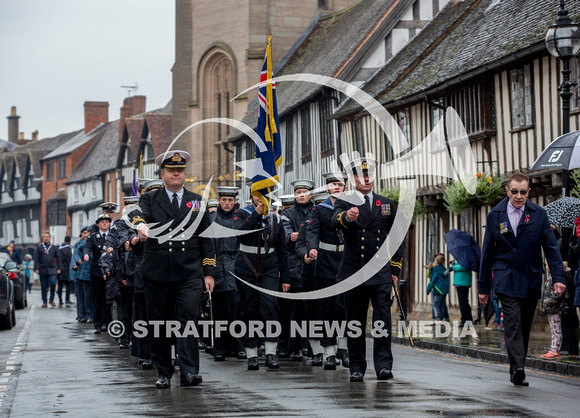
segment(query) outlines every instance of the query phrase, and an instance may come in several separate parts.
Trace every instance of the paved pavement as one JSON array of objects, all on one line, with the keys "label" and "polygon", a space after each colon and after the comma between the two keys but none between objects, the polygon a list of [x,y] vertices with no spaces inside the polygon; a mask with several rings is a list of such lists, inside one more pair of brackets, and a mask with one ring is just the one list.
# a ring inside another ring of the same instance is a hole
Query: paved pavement
[{"label": "paved pavement", "polygon": [[397,415],[402,416],[469,415],[500,416],[577,416],[580,378],[541,371],[528,370],[529,388],[515,387],[508,382],[508,367],[503,364],[399,345],[394,346],[394,380],[383,382],[377,381],[370,363],[364,383],[350,383],[348,370],[341,367],[334,372],[311,367],[309,360],[300,364],[282,359],[280,371],[268,371],[262,366],[258,372],[247,372],[245,361],[230,359],[222,363],[215,363],[209,354],[201,353],[202,386],[192,388],[180,388],[178,375],[174,376],[171,390],[158,390],[153,387],[156,377],[156,370],[141,370],[126,350],[119,350],[115,340],[106,334],[94,335],[90,324],[81,324],[74,321],[76,307],[40,309],[39,294],[32,293],[29,309],[17,311],[17,326],[13,330],[0,332],[0,417],[59,416],[80,417],[127,416],[328,416],[336,417]]}]

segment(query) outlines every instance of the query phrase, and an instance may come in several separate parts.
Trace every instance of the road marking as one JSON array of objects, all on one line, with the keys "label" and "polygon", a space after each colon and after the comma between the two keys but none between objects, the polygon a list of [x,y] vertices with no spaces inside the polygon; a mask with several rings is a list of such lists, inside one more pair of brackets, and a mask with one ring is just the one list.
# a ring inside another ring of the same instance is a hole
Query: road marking
[{"label": "road marking", "polygon": [[29,313],[25,324],[23,328],[16,339],[15,343],[5,367],[6,372],[2,372],[2,378],[0,378],[0,383],[2,383],[0,386],[0,406],[3,406],[4,402],[5,395],[9,385],[3,383],[10,383],[9,382],[9,377],[13,374],[9,371],[14,371],[17,357],[21,350],[25,348],[25,344],[23,340],[29,330],[31,325],[31,321],[35,310],[35,306],[32,306]]}]

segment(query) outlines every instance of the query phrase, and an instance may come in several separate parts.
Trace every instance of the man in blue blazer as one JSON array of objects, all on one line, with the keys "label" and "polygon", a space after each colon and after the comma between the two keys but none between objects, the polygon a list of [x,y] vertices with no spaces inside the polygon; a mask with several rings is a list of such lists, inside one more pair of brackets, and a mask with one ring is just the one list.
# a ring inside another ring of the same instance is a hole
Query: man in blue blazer
[{"label": "man in blue blazer", "polygon": [[547,260],[557,294],[562,294],[565,290],[565,276],[562,260],[556,239],[550,225],[546,211],[541,207],[526,200],[529,190],[529,177],[520,173],[514,173],[509,177],[506,191],[508,196],[492,209],[487,218],[478,283],[479,291],[479,299],[484,307],[488,302],[492,284],[495,293],[501,302],[504,314],[504,333],[510,364],[510,381],[516,386],[528,386],[524,369],[529,337],[537,302],[541,295],[543,268],[542,249]]}]

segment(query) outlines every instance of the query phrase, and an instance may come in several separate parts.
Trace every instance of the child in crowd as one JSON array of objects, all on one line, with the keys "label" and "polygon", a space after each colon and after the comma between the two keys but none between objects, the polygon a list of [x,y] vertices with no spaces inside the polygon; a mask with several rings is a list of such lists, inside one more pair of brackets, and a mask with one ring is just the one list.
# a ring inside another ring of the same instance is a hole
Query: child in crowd
[{"label": "child in crowd", "polygon": [[433,290],[432,300],[433,320],[436,321],[443,321],[441,320],[449,321],[449,315],[446,303],[446,297],[449,291],[449,271],[444,267],[445,257],[439,253],[435,259],[435,265],[431,271],[430,280],[427,289],[427,295]]},{"label": "child in crowd", "polygon": [[[545,262],[545,266],[547,273],[546,279],[543,286],[542,299],[541,305],[544,313],[547,314],[551,331],[551,350],[539,357],[549,359],[560,357],[560,351],[562,340],[561,316],[564,308],[564,295],[557,296],[555,292],[551,276],[547,262]],[[568,275],[570,271],[566,262],[564,262],[564,269]]]}]

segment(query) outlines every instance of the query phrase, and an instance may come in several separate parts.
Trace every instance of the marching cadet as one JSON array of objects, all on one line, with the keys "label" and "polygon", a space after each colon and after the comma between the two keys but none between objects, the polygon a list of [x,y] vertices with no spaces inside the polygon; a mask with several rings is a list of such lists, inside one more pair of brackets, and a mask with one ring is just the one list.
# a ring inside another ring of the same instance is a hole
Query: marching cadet
[{"label": "marching cadet", "polygon": [[[113,202],[106,202],[101,204],[98,206],[102,209],[102,213],[107,215],[109,216],[111,220],[110,225],[112,227],[114,223],[114,217],[116,212],[117,204]],[[98,231],[98,224],[94,223],[91,230],[91,234],[99,232]]]},{"label": "marching cadet", "polygon": [[[185,189],[186,167],[191,157],[186,151],[174,150],[161,154],[155,159],[160,168],[164,187],[147,192],[140,197],[139,203],[141,214],[132,218],[132,222],[138,229],[139,237],[143,246],[143,258],[141,269],[149,321],[162,321],[157,333],[152,334],[150,350],[152,363],[158,368],[159,378],[155,384],[156,388],[170,388],[174,368],[171,357],[171,336],[176,334],[167,335],[167,321],[176,319],[180,324],[176,341],[176,348],[180,372],[180,385],[183,387],[199,385],[203,380],[199,372],[199,349],[195,332],[190,332],[189,325],[193,324],[197,330],[200,311],[200,300],[203,289],[213,292],[216,257],[212,239],[198,236],[211,224],[209,214],[202,205],[202,196]],[[167,240],[155,237],[150,238],[147,223],[156,223],[160,226],[170,224],[161,233]],[[199,222],[193,234],[189,230],[196,221]],[[149,331],[154,333],[154,328],[150,327]]]},{"label": "marching cadet", "polygon": [[90,258],[89,254],[92,254],[92,258],[90,276],[93,300],[95,334],[99,334],[106,329],[111,320],[111,313],[106,302],[106,279],[99,264],[102,254],[105,254],[105,244],[111,221],[111,217],[106,214],[102,214],[97,218],[95,223],[98,228],[97,232],[91,233],[87,240],[83,250],[84,258],[84,262],[88,262]]},{"label": "marching cadet", "polygon": [[[301,257],[296,254],[296,242],[298,238],[300,227],[304,224],[308,217],[313,206],[312,197],[313,181],[304,179],[300,179],[292,182],[291,184],[294,190],[294,202],[293,206],[283,210],[281,217],[284,224],[288,254],[288,262],[290,273],[291,292],[296,293],[303,291],[302,274],[312,277],[314,270],[314,265],[305,265]],[[289,309],[289,320],[299,323],[308,319],[306,302],[302,300],[285,300],[283,307]],[[291,355],[293,361],[303,361],[302,349],[307,347],[307,342],[298,337],[289,337],[288,349]],[[289,322],[282,324],[283,333],[282,342],[287,334],[284,328],[289,326]],[[322,356],[313,359],[313,365],[317,365],[318,361],[322,366]]]},{"label": "marching cadet", "polygon": [[[332,220],[336,198],[341,196],[345,188],[345,175],[338,176],[333,173],[327,173],[323,175],[328,193],[325,193],[326,199],[315,206],[312,210],[306,229],[306,245],[308,249],[308,253],[304,258],[305,263],[310,263],[315,260],[314,282],[317,289],[322,289],[335,284],[338,271],[344,249],[342,232],[333,227]],[[344,367],[350,367],[346,337],[338,337],[338,350],[336,350],[337,337],[326,335],[319,340],[309,340],[314,352],[315,347],[321,346],[326,356],[325,370],[336,370],[337,358],[341,360]],[[326,321],[334,321],[345,320],[344,312],[343,295],[316,300],[316,309],[309,311],[310,319]]]},{"label": "marching cadet", "polygon": [[372,324],[374,339],[373,351],[374,365],[378,380],[393,379],[392,369],[393,359],[391,348],[391,287],[397,282],[401,266],[401,252],[400,247],[391,260],[376,258],[375,254],[380,249],[393,225],[396,213],[393,200],[372,192],[375,175],[375,161],[368,156],[351,162],[351,168],[356,191],[352,198],[358,197],[362,204],[356,205],[340,198],[336,200],[332,221],[333,226],[342,230],[344,237],[344,250],[337,276],[337,281],[342,281],[356,273],[370,261],[380,262],[382,267],[377,273],[355,288],[345,293],[346,321],[359,321],[363,326],[361,334],[358,338],[348,337],[348,348],[350,359],[350,382],[362,382],[367,368],[366,355],[366,337],[364,332],[370,299],[373,307]]},{"label": "marching cadet", "polygon": [[[280,286],[285,293],[290,289],[288,263],[283,224],[274,212],[264,217],[264,204],[259,197],[253,196],[252,205],[236,210],[234,218],[236,229],[246,231],[257,231],[239,236],[240,247],[235,262],[235,274],[242,279],[250,283],[268,290],[278,291]],[[252,321],[279,321],[279,310],[276,297],[258,291],[243,283],[238,283],[241,303],[241,317],[246,326]],[[259,341],[258,335],[247,335],[244,339],[245,350],[248,360],[248,370],[258,370],[259,366],[257,354]],[[265,341],[266,365],[269,369],[279,369],[279,364],[276,356],[277,344],[277,337],[266,335]]]},{"label": "marching cadet", "polygon": [[153,180],[148,180],[144,185],[144,189],[142,193],[139,194],[141,195],[147,192],[158,189],[163,187],[163,180],[161,179],[151,179]]},{"label": "marching cadet", "polygon": [[291,195],[285,195],[280,197],[281,205],[281,210],[283,211],[288,208],[292,207],[294,204],[294,196],[293,194]]},{"label": "marching cadet", "polygon": [[[217,260],[214,291],[212,295],[214,321],[225,321],[229,324],[240,319],[240,298],[235,278],[232,274],[235,270],[235,261],[239,248],[237,237],[233,236],[215,239],[214,243],[216,251]],[[226,228],[235,229],[235,222],[234,217],[238,187],[217,187],[219,205],[217,209],[211,216],[212,221]],[[224,330],[219,337],[215,336],[213,351],[214,361],[224,361],[226,355],[233,353],[240,359],[247,359],[241,340],[230,335],[229,330]]]}]

